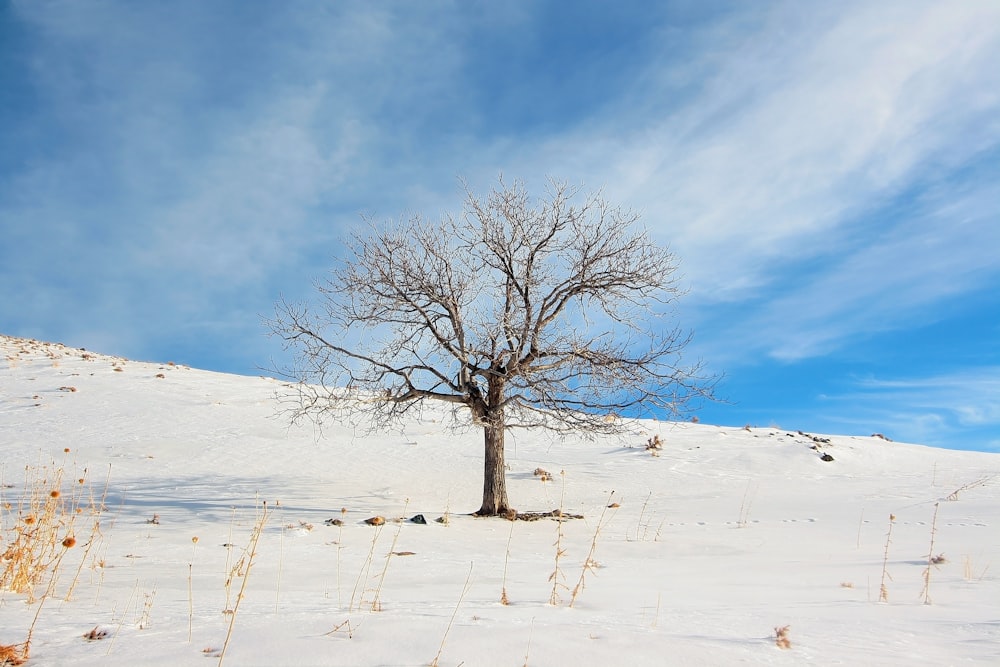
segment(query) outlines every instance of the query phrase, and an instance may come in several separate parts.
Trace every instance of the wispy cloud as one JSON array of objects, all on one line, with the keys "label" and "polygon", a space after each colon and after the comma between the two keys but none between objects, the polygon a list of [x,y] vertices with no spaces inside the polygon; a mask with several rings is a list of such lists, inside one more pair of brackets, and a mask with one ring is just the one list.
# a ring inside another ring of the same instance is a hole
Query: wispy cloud
[{"label": "wispy cloud", "polygon": [[932,323],[945,314],[947,302],[979,290],[995,281],[1000,273],[1000,259],[994,249],[1000,246],[1000,225],[996,225],[1000,202],[1000,187],[989,181],[957,193],[950,188],[946,202],[942,192],[932,191],[909,206],[897,217],[878,220],[862,219],[862,225],[871,224],[877,228],[858,231],[856,240],[838,243],[839,252],[808,259],[804,266],[796,257],[789,261],[792,271],[785,273],[782,290],[754,302],[755,308],[740,319],[738,348],[749,354],[766,355],[785,361],[823,355],[866,336]]},{"label": "wispy cloud", "polygon": [[1000,440],[996,436],[1000,421],[1000,367],[992,366],[928,377],[903,379],[866,378],[858,380],[854,391],[825,397],[829,401],[850,406],[852,415],[844,419],[860,423],[883,423],[896,439],[907,441],[1000,452]]},{"label": "wispy cloud", "polygon": [[[823,353],[858,333],[889,329],[897,319],[930,314],[942,300],[989,283],[1000,270],[997,248],[1000,194],[993,179],[1000,157],[1000,70],[991,64],[1000,61],[1000,5],[974,2],[960,6],[923,3],[842,4],[819,11],[782,3],[763,19],[749,23],[742,17],[705,35],[716,42],[707,57],[687,65],[704,78],[682,106],[667,104],[662,122],[649,117],[627,148],[618,152],[608,180],[646,210],[646,221],[681,252],[696,300],[756,304],[739,329],[750,333],[744,349],[749,354],[769,353],[788,360]],[[967,184],[956,188],[956,171]],[[666,81],[682,66],[674,64]]]},{"label": "wispy cloud", "polygon": [[[7,288],[0,310],[0,330],[67,340],[138,357],[181,348],[196,363],[245,371],[271,354],[257,320],[281,294],[303,299],[339,249],[335,240],[365,212],[381,218],[459,210],[458,176],[482,191],[501,173],[539,187],[548,175],[604,190],[609,200],[638,208],[651,232],[678,252],[689,288],[681,323],[696,328],[698,349],[716,368],[738,371],[767,361],[788,365],[831,357],[874,336],[917,329],[956,309],[978,307],[964,298],[994,290],[1000,275],[1000,185],[1000,5],[990,0],[719,4],[579,3],[569,15],[559,3],[257,3],[181,1],[169,4],[108,2],[12,2],[0,11],[9,39],[0,44],[5,150],[0,157],[0,279]],[[957,407],[941,419],[963,427]]]}]

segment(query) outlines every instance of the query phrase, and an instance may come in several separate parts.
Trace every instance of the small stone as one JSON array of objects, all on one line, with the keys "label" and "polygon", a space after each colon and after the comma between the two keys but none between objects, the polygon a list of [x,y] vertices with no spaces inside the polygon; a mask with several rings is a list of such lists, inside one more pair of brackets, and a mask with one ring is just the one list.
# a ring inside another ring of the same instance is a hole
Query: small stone
[{"label": "small stone", "polygon": [[417,524],[426,525],[427,523],[425,518],[422,514],[418,514],[410,519],[411,522]]}]

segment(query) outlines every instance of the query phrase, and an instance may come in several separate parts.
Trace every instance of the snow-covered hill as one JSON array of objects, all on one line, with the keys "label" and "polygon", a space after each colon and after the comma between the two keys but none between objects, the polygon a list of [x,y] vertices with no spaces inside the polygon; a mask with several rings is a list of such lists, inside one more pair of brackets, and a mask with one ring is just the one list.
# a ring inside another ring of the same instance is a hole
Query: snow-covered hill
[{"label": "snow-covered hill", "polygon": [[[446,429],[449,413],[429,411],[397,432],[369,432],[343,425],[291,426],[276,413],[291,389],[278,380],[217,374],[166,363],[137,362],[37,341],[0,337],[0,476],[2,483],[4,568],[49,510],[56,540],[32,593],[0,592],[0,645],[19,645],[31,634],[29,665],[206,665],[225,649],[226,665],[428,665],[496,665],[951,664],[1000,662],[1000,455],[935,449],[872,438],[800,433],[796,426],[738,429],[697,424],[643,421],[625,438],[558,437],[542,432],[513,432],[508,439],[510,501],[522,511],[581,513],[583,519],[522,521],[472,518],[481,496],[482,441],[478,431]],[[774,628],[785,626],[791,647],[777,648]],[[653,456],[645,444],[657,434],[664,444]],[[364,523],[374,515],[388,519],[381,527]]]}]

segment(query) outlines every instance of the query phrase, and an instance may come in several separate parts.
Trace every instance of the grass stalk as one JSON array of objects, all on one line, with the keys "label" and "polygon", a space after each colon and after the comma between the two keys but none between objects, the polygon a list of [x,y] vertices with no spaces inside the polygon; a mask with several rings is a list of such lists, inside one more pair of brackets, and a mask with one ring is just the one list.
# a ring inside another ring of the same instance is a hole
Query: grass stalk
[{"label": "grass stalk", "polygon": [[506,547],[503,571],[502,576],[502,592],[500,600],[500,603],[505,606],[510,605],[506,587],[506,580],[508,569],[508,565],[510,553],[510,548],[514,526],[516,524],[516,520],[512,520]]},{"label": "grass stalk", "polygon": [[970,555],[965,555],[963,566],[963,577],[966,582],[977,582],[982,581],[989,569],[990,565],[988,564],[977,571],[977,570]]},{"label": "grass stalk", "polygon": [[879,602],[888,602],[888,590],[886,584],[886,579],[891,579],[891,575],[888,574],[887,565],[893,524],[896,518],[894,514],[890,514],[888,530],[885,543],[883,564],[880,585]]},{"label": "grass stalk", "polygon": [[922,593],[923,599],[923,604],[933,604],[930,595],[931,571],[943,559],[934,555],[934,548],[936,533],[936,522],[940,503],[936,502],[934,506],[934,511],[932,519],[930,541],[926,567],[923,573],[923,578],[924,584]]},{"label": "grass stalk", "polygon": [[[380,596],[390,562],[396,550],[397,541],[402,528],[403,523],[401,520],[397,525],[389,551],[386,555],[383,568],[379,576],[377,585],[376,585],[371,606],[371,611],[381,611],[381,603]],[[409,499],[406,499],[403,511],[405,517],[408,506]]]},{"label": "grass stalk", "polygon": [[562,543],[564,535],[563,530],[563,521],[565,486],[565,470],[559,472],[562,479],[562,487],[560,499],[559,514],[556,518],[557,526],[557,538],[554,544],[555,548],[554,569],[549,578],[553,585],[549,600],[549,604],[553,606],[558,606],[560,599],[558,592],[560,588],[566,589],[567,587],[564,582],[565,578],[560,568],[560,564],[562,557],[566,555],[566,551],[562,548]]},{"label": "grass stalk", "polygon": [[279,548],[278,569],[276,579],[275,592],[274,613],[277,614],[279,610],[281,578],[283,562],[283,551],[284,535],[287,528],[284,524],[283,520],[279,516],[279,525],[281,526],[279,534]]},{"label": "grass stalk", "polygon": [[257,515],[248,545],[236,566],[235,572],[242,570],[242,582],[231,613],[224,643],[219,655],[219,667],[222,665],[232,634],[238,609],[245,596],[246,587],[258,544],[269,515],[266,500],[262,504],[262,511]]},{"label": "grass stalk", "polygon": [[188,603],[189,613],[188,636],[188,642],[192,642],[193,624],[193,565],[196,547],[199,539],[196,535],[192,539],[192,551],[191,560],[188,565]]},{"label": "grass stalk", "polygon": [[[600,536],[602,528],[606,525],[605,517],[609,508],[614,506],[617,510],[617,504],[613,502],[615,492],[612,491],[598,519],[597,524],[591,542],[590,546],[582,567],[579,579],[572,591],[569,606],[572,608],[578,595],[585,586],[585,578],[588,571],[596,572],[597,563],[594,559],[598,540]],[[607,519],[608,523],[614,515],[614,513]]]},{"label": "grass stalk", "polygon": [[364,588],[361,582],[367,582],[369,577],[373,560],[375,548],[379,537],[385,524],[381,524],[374,527],[372,539],[369,551],[356,579],[349,606],[348,613],[354,610],[359,588],[361,586],[361,599],[358,599],[358,607],[362,604],[364,596]]},{"label": "grass stalk", "polygon": [[753,502],[756,489],[753,485],[752,480],[748,480],[747,485],[741,504],[737,526],[744,529],[748,523],[748,519],[751,507]]},{"label": "grass stalk", "polygon": [[[647,507],[648,503],[651,498],[652,492],[650,491],[643,503],[642,507],[641,507],[636,530],[635,540],[640,542],[640,531],[643,527],[643,520]],[[648,523],[646,527],[648,529]]]},{"label": "grass stalk", "polygon": [[106,655],[110,655],[115,642],[125,622],[125,620],[132,605],[133,600],[135,599],[139,590],[139,582],[138,578],[132,592],[129,597],[123,610],[118,624],[109,644]]},{"label": "grass stalk", "polygon": [[232,581],[233,563],[232,565],[233,550],[235,546],[233,542],[233,531],[236,518],[237,507],[233,506],[230,520],[228,538],[225,544],[227,551],[225,570],[225,587],[226,599],[224,609],[224,613],[228,613],[232,610],[231,599]]},{"label": "grass stalk", "polygon": [[470,562],[470,566],[468,574],[459,599],[443,635],[437,654],[431,662],[429,667],[439,667],[439,660],[442,654],[449,634],[459,609],[470,586],[474,562]]},{"label": "grass stalk", "polygon": [[341,519],[339,524],[337,524],[338,529],[337,550],[337,564],[336,568],[337,588],[337,598],[338,608],[342,608],[341,566],[342,562],[343,538],[342,540],[343,530],[343,520],[346,516],[348,508],[344,507],[341,510]]},{"label": "grass stalk", "polygon": [[856,548],[860,551],[861,534],[864,521],[864,508],[862,508],[860,514],[857,533],[856,540]]},{"label": "grass stalk", "polygon": [[531,643],[533,632],[534,617],[533,617],[530,624],[526,650],[522,667],[528,667],[528,663]]}]

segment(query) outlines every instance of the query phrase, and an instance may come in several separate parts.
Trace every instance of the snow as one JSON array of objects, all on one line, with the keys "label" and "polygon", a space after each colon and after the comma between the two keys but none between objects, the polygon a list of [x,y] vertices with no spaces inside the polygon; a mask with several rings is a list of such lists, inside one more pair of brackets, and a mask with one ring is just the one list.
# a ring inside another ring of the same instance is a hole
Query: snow
[{"label": "snow", "polygon": [[[969,662],[1000,664],[1000,463],[997,454],[943,450],[867,437],[799,433],[795,426],[739,429],[700,424],[642,421],[623,437],[561,437],[538,431],[512,431],[507,442],[508,486],[512,504],[524,511],[563,509],[584,519],[515,521],[469,517],[481,499],[482,443],[479,431],[447,428],[450,412],[427,410],[397,431],[372,433],[348,425],[290,426],[279,413],[279,398],[293,391],[279,380],[218,374],[170,364],[137,362],[47,343],[0,336],[0,478],[4,503],[1,550],[10,546],[28,481],[62,472],[61,494],[84,510],[61,530],[78,538],[54,571],[28,594],[0,590],[0,646],[23,643],[32,627],[29,665],[204,665],[216,662],[233,625],[222,663],[233,665],[428,665],[571,665],[870,664],[945,665]],[[946,561],[930,567],[929,604],[923,592],[936,510],[933,553]],[[253,529],[268,512],[248,570],[245,566]],[[775,628],[788,625],[789,649],[776,647]],[[561,551],[556,604],[551,604],[558,539]],[[655,457],[644,445],[657,433],[665,443]],[[389,520],[378,528],[363,523],[376,514]],[[879,601],[885,560],[887,601]],[[428,523],[396,522],[421,513]],[[552,472],[552,481],[540,481],[536,467]],[[582,572],[585,584],[569,605]]]}]

